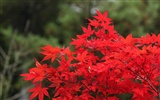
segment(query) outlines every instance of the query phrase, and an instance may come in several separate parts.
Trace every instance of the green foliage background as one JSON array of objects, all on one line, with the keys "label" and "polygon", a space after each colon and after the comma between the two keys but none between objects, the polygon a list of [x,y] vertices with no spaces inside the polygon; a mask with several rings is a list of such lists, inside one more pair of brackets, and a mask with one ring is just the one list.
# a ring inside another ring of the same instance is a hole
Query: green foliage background
[{"label": "green foliage background", "polygon": [[[153,33],[157,34],[160,33],[160,2],[157,0],[133,0],[129,1],[119,0],[42,0],[1,0],[0,3],[0,100],[18,100],[29,98],[26,94],[27,89],[30,87],[30,84],[26,84],[19,75],[21,73],[27,72],[30,67],[34,66],[34,58],[41,60],[42,57],[38,54],[40,51],[40,47],[45,45],[50,44],[54,46],[67,46],[73,37],[74,38],[77,34],[82,34],[81,26],[86,26],[88,22],[87,18],[91,18],[91,16],[95,14],[95,9],[102,11],[108,10],[110,19],[111,17],[116,29],[121,35],[126,36],[131,32],[134,36],[139,37],[148,33]],[[119,97],[123,100],[125,100],[126,96]]]}]

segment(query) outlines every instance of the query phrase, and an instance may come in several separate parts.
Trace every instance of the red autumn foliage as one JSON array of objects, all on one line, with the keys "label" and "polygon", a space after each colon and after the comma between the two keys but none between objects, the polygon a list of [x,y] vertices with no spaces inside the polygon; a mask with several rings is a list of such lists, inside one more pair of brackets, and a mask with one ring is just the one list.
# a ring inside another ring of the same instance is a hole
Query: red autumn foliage
[{"label": "red autumn foliage", "polygon": [[[39,100],[43,100],[44,96],[47,96],[53,100],[119,100],[120,95],[123,94],[128,93],[132,95],[131,99],[136,100],[156,100],[160,99],[160,34],[157,36],[153,34],[151,35],[147,34],[146,36],[139,38],[135,38],[130,34],[125,38],[119,35],[115,30],[110,18],[107,17],[108,15],[107,11],[102,14],[97,10],[97,15],[92,17],[95,19],[89,19],[89,23],[88,28],[82,27],[84,34],[80,35],[77,35],[77,38],[73,40],[67,48],[63,48],[53,47],[49,45],[44,46],[41,53],[44,57],[41,65],[36,59],[36,67],[30,69],[29,73],[21,74],[24,78],[25,81],[31,81],[36,86],[28,91],[33,92],[29,99],[32,99],[37,96]],[[69,46],[75,46],[74,51],[70,51]],[[58,62],[58,66],[51,66],[56,61]],[[50,65],[44,61],[50,61]],[[49,90],[51,90],[49,93],[48,95]]]}]

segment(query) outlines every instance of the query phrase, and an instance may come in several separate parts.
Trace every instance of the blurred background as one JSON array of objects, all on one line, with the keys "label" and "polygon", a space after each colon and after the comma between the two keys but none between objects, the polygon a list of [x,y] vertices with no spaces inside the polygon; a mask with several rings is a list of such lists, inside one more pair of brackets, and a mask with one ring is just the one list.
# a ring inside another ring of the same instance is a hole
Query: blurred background
[{"label": "blurred background", "polygon": [[87,18],[91,18],[95,13],[96,8],[102,12],[108,10],[109,16],[112,20],[115,26],[115,28],[121,35],[126,36],[131,32],[135,37],[139,37],[148,33],[153,33],[157,34],[160,33],[160,1],[156,0],[131,0],[128,3],[127,0],[0,0],[0,100],[28,100],[29,93],[27,91],[32,85],[28,82],[24,82],[22,78],[19,74],[27,72],[29,68],[34,67],[34,57],[41,61],[42,57],[39,53],[41,49],[40,48],[46,44],[50,44],[54,46],[67,46],[73,37],[74,38],[77,34],[82,34],[81,26],[87,26],[88,21]]}]

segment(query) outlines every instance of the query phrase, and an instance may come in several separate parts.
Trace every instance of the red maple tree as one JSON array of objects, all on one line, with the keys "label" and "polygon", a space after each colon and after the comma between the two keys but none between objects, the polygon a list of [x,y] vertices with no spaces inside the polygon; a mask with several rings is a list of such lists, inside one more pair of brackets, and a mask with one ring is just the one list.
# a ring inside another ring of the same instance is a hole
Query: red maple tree
[{"label": "red maple tree", "polygon": [[[25,81],[31,81],[36,86],[28,91],[33,92],[29,99],[32,99],[37,96],[39,100],[43,100],[44,96],[47,96],[53,100],[119,100],[120,95],[127,93],[131,95],[131,99],[136,100],[156,100],[160,99],[160,34],[157,36],[153,34],[148,34],[140,38],[135,38],[130,34],[125,38],[118,34],[114,28],[110,18],[108,18],[108,14],[106,10],[103,14],[97,11],[97,15],[92,17],[95,19],[88,19],[89,23],[87,28],[82,27],[84,34],[78,35],[76,39],[72,39],[73,41],[71,42],[69,47],[65,48],[53,47],[50,45],[43,46],[41,54],[45,56],[44,57],[41,65],[36,59],[36,67],[30,69],[28,73],[21,74],[24,78]],[[58,66],[52,66],[53,62],[58,62]],[[74,51],[69,50],[71,46],[74,46]],[[46,63],[45,60],[50,61],[50,64]]]}]

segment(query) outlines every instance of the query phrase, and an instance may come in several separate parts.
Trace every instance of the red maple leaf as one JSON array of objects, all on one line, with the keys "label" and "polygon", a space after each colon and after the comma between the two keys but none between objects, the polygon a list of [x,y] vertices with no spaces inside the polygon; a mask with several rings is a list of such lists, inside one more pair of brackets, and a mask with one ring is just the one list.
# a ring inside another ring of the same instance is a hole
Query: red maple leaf
[{"label": "red maple leaf", "polygon": [[30,97],[29,100],[31,100],[37,96],[38,96],[38,98],[39,100],[43,100],[44,96],[45,95],[49,97],[50,97],[47,90],[49,88],[43,88],[41,83],[39,84],[37,84],[33,89],[32,87],[29,91],[28,89],[28,92],[33,92]]},{"label": "red maple leaf", "polygon": [[44,79],[45,75],[45,71],[47,67],[47,65],[46,64],[42,65],[36,60],[35,59],[36,63],[36,67],[35,68],[31,68],[29,71],[29,73],[26,73],[19,75],[25,77],[24,79],[25,81],[32,80],[34,81],[32,82],[36,82],[41,81]]},{"label": "red maple leaf", "polygon": [[130,34],[126,37],[127,38],[123,40],[123,43],[127,45],[134,45],[134,44],[136,41],[136,39],[132,37],[132,34]]},{"label": "red maple leaf", "polygon": [[85,39],[71,39],[74,41],[69,44],[74,45],[75,45],[75,48],[78,48],[84,45],[85,41]]},{"label": "red maple leaf", "polygon": [[96,20],[87,19],[90,21],[89,25],[94,26],[96,28],[100,27],[99,26],[99,22]]},{"label": "red maple leaf", "polygon": [[33,73],[31,73],[27,74],[29,73],[23,73],[25,74],[21,74],[19,75],[25,77],[24,80],[25,81],[31,80],[35,78],[37,76]]},{"label": "red maple leaf", "polygon": [[99,21],[110,21],[110,18],[107,17],[108,13],[106,10],[103,14],[97,10],[96,9],[97,14],[98,15],[93,17]]},{"label": "red maple leaf", "polygon": [[88,25],[88,28],[82,27],[82,29],[84,33],[85,34],[79,35],[77,35],[78,38],[81,39],[79,38],[86,39],[94,33],[94,30],[92,30],[90,25]]},{"label": "red maple leaf", "polygon": [[44,50],[40,53],[44,55],[45,55],[45,56],[42,61],[44,61],[50,59],[51,59],[52,63],[54,61],[57,56],[57,54],[61,51],[60,48],[56,47],[54,49],[51,45],[47,45],[43,47],[42,50]]}]

